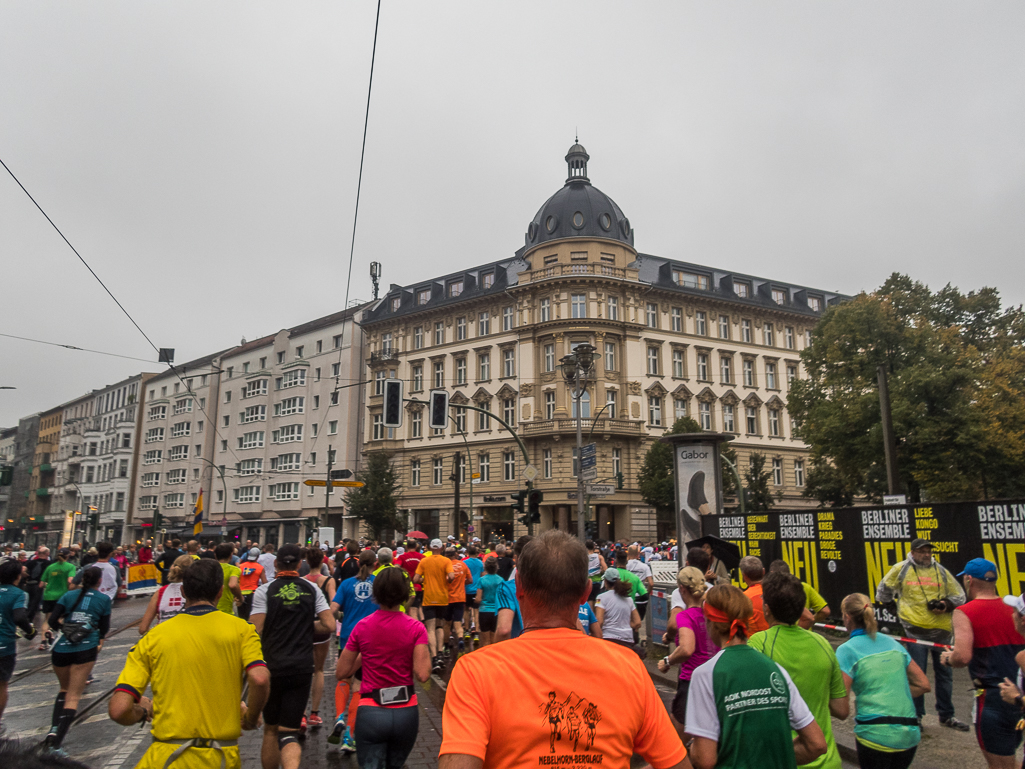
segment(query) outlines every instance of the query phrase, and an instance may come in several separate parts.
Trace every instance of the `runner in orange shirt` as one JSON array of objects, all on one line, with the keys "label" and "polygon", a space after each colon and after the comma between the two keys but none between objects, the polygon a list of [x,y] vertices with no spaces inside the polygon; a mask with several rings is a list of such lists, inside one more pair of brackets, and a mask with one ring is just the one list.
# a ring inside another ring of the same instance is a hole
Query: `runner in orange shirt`
[{"label": "runner in orange shirt", "polygon": [[448,585],[449,601],[445,624],[443,652],[448,657],[451,653],[450,641],[453,637],[458,640],[458,646],[460,653],[464,651],[465,647],[463,636],[463,622],[466,604],[466,586],[472,582],[472,574],[467,566],[457,555],[454,547],[449,546],[445,551],[445,555],[451,562],[454,575]]},{"label": "runner in orange shirt", "polygon": [[739,567],[743,580],[749,587],[743,592],[751,600],[754,612],[747,623],[749,636],[770,629],[763,611],[762,582],[765,572],[764,566],[759,558],[755,556],[747,556],[741,559]]},{"label": "runner in orange shirt", "polygon": [[243,602],[238,611],[238,616],[248,621],[252,606],[253,596],[257,588],[268,581],[264,567],[256,560],[260,554],[260,550],[257,546],[248,551],[249,560],[240,563],[241,575],[239,579],[239,584],[243,597]]},{"label": "runner in orange shirt", "polygon": [[[687,753],[643,664],[631,650],[580,633],[577,627],[578,609],[590,596],[591,584],[587,572],[588,554],[582,543],[562,531],[549,530],[527,543],[518,559],[516,581],[524,624],[523,634],[506,642],[489,646],[457,660],[446,693],[438,769],[534,769],[548,765],[599,765],[604,769],[628,769],[632,753],[638,753],[656,769],[691,769]],[[503,681],[501,688],[493,685],[494,679]]]},{"label": "runner in orange shirt", "polygon": [[448,585],[455,577],[455,571],[450,560],[441,553],[443,546],[441,540],[436,538],[431,543],[431,557],[425,557],[418,565],[413,579],[414,583],[423,585],[422,609],[427,632],[429,649],[432,659],[432,670],[439,673],[443,668],[441,650],[444,646],[444,622],[448,611],[449,595]]}]

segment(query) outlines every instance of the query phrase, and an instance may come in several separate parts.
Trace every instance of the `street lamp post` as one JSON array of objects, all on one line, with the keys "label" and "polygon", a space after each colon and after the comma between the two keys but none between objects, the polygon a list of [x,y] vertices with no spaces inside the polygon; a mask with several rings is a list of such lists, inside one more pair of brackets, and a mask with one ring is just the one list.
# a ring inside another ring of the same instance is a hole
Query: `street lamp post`
[{"label": "street lamp post", "polygon": [[593,367],[595,347],[587,343],[577,344],[573,352],[560,360],[561,369],[566,383],[573,388],[573,396],[576,406],[577,477],[578,537],[582,542],[586,538],[583,467],[582,409],[581,404],[582,396],[585,392]]}]

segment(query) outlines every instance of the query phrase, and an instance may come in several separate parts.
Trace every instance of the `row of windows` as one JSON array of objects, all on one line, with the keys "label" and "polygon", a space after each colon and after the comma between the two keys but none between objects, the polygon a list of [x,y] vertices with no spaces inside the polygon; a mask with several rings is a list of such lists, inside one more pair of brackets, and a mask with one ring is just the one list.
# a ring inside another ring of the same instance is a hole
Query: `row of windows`
[{"label": "row of windows", "polygon": [[[516,351],[513,347],[501,350],[499,378],[510,378],[516,376]],[[492,377],[492,362],[491,353],[481,352],[476,355],[476,382],[490,381]],[[454,358],[454,382],[456,386],[468,384],[468,373],[467,356],[461,355]],[[445,368],[445,361],[434,361],[431,370],[433,387],[437,388],[446,387]],[[412,392],[422,391],[424,386],[424,365],[416,364],[411,367]],[[377,371],[375,375],[375,394],[382,394],[385,376],[385,371]]]},{"label": "row of windows", "polygon": [[[476,323],[476,337],[485,337],[492,333],[492,316],[490,311],[483,311],[477,314],[476,319],[471,318],[468,324],[467,316],[457,317],[455,323],[455,341],[465,341],[468,337],[468,328],[469,324]],[[438,321],[433,324],[433,329],[429,326],[421,325],[414,327],[412,337],[412,350],[419,350],[424,348],[430,335],[434,346],[444,345],[447,341],[446,324],[442,321]],[[514,307],[510,305],[502,309],[500,318],[502,332],[510,331],[516,328]],[[390,351],[394,350],[391,332],[382,334],[381,351]]]},{"label": "row of windows", "polygon": [[[424,412],[422,408],[416,408],[409,411],[408,428],[408,438],[413,439],[423,438],[424,433]],[[451,425],[452,434],[463,434],[467,432],[467,418],[470,410],[464,406],[452,405]],[[492,400],[485,400],[474,404],[479,408],[483,408],[485,412],[475,411],[477,431],[484,431],[492,429],[491,423],[492,413]],[[372,440],[383,440],[387,434],[388,439],[394,439],[394,429],[384,427],[382,414],[378,413],[371,416]],[[501,417],[507,424],[515,425],[517,398],[503,398]],[[434,428],[431,435],[444,435],[447,430]]]},{"label": "row of windows", "polygon": [[[189,459],[190,451],[190,445],[177,445],[169,448],[167,457],[168,461],[179,461]],[[159,449],[153,449],[145,452],[143,456],[143,465],[162,463],[163,459],[163,450]],[[193,456],[197,458],[201,458],[201,443],[194,446],[195,451]]]},{"label": "row of windows", "polygon": [[[736,380],[733,353],[724,353],[719,356],[718,380],[722,384],[739,384],[750,387],[758,387],[758,375],[754,359],[744,357],[741,363],[740,380]],[[649,345],[646,351],[646,370],[648,375],[659,376],[664,373],[661,346]],[[711,355],[699,351],[696,355],[696,380],[708,382],[712,382]],[[673,378],[688,378],[685,351],[673,349],[671,355],[671,374]],[[778,363],[766,360],[764,364],[763,387],[772,390],[780,389]],[[786,369],[786,378],[788,385],[798,377],[798,368],[796,364],[787,364]]]},{"label": "row of windows", "polygon": [[[673,281],[679,285],[690,288],[708,291],[711,285],[711,279],[710,275],[682,270],[673,270]],[[752,294],[752,284],[747,281],[734,279],[733,284],[733,293],[740,298],[750,298]],[[773,302],[778,305],[785,306],[790,304],[789,290],[782,288],[770,288],[770,294]],[[810,294],[807,298],[807,304],[810,309],[816,312],[821,312],[823,305],[823,297]]]},{"label": "row of windows", "polygon": [[[445,297],[459,297],[464,291],[464,278],[449,280],[445,287]],[[432,299],[432,287],[428,286],[415,289],[415,305],[420,306],[426,305]],[[494,271],[487,271],[480,274],[480,287],[486,289],[493,287],[495,275]],[[391,311],[396,313],[401,307],[402,296],[391,297],[390,303]]]},{"label": "row of windows", "polygon": [[87,466],[83,467],[83,482],[87,483],[102,482],[117,477],[124,478],[128,477],[129,459],[122,459],[117,462],[110,462],[97,466]]}]

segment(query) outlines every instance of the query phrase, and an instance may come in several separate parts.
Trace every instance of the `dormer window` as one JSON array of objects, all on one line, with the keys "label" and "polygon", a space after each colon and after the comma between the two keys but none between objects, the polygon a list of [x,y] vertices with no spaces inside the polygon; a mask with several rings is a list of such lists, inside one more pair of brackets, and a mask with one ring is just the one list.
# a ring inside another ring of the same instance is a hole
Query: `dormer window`
[{"label": "dormer window", "polygon": [[463,285],[464,285],[462,280],[458,280],[450,283],[448,287],[448,297],[456,297],[460,295],[463,291]]},{"label": "dormer window", "polygon": [[393,297],[391,300],[391,310],[394,312],[399,310],[401,302],[401,297]]},{"label": "dormer window", "polygon": [[808,305],[810,309],[816,312],[820,312],[822,309],[822,301],[820,297],[814,296],[808,296]]},{"label": "dormer window", "polygon": [[430,299],[431,295],[430,289],[422,289],[417,292],[417,305],[424,305],[428,303]]},{"label": "dormer window", "polygon": [[737,296],[741,298],[748,298],[750,295],[750,286],[748,283],[740,282],[734,282],[734,291]]},{"label": "dormer window", "polygon": [[673,280],[679,285],[690,288],[696,288],[702,290],[708,290],[709,286],[709,277],[706,275],[702,275],[683,271],[673,270]]},{"label": "dormer window", "polygon": [[481,279],[481,283],[482,287],[486,289],[492,287],[494,280],[494,273],[492,272],[482,273]]},{"label": "dormer window", "polygon": [[771,294],[773,302],[779,305],[786,305],[788,297],[787,291],[780,289],[772,289]]}]

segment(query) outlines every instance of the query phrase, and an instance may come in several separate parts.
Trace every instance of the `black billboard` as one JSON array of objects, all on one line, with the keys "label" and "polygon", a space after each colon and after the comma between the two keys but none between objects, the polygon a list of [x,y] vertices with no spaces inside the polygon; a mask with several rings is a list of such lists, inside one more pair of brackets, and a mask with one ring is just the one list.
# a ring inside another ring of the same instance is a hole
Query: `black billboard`
[{"label": "black billboard", "polygon": [[[827,600],[832,611],[830,623],[841,624],[840,603],[849,593],[860,592],[874,598],[878,584],[891,567],[907,558],[913,539],[920,538],[932,541],[934,557],[956,575],[968,561],[979,556],[997,563],[999,575],[997,585],[1000,595],[1025,593],[1025,500],[1008,500],[849,508],[777,511],[702,517],[703,531],[739,545],[743,555],[758,555],[767,568],[774,559],[785,559],[794,575],[815,588]],[[891,607],[876,607],[880,622],[897,623]]]}]

